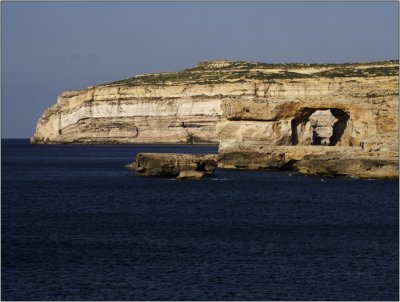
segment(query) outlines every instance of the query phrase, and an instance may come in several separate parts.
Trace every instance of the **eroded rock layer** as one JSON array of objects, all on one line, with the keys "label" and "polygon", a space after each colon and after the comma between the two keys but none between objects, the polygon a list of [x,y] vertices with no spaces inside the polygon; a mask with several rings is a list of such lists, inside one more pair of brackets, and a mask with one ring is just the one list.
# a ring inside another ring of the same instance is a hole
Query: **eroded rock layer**
[{"label": "eroded rock layer", "polygon": [[83,91],[67,92],[58,98],[57,104],[47,110],[40,119],[35,133],[32,138],[32,142],[37,143],[188,143],[217,142],[215,134],[216,123],[220,120],[222,111],[218,100],[209,99],[205,97],[196,97],[196,87],[189,91],[184,85],[168,87],[134,87],[124,86],[120,87],[108,86],[93,87]]}]

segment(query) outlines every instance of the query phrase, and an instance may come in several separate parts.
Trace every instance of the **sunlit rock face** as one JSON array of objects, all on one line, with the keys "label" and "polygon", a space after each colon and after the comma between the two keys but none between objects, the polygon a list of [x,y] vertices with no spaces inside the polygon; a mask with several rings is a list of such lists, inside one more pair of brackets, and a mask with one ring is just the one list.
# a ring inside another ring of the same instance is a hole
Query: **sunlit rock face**
[{"label": "sunlit rock face", "polygon": [[314,113],[310,115],[309,119],[298,125],[296,130],[298,137],[298,145],[336,145],[333,136],[335,128],[335,124],[339,122],[339,119],[332,115],[331,111],[328,109],[323,110],[316,110]]},{"label": "sunlit rock face", "polygon": [[40,119],[32,141],[36,143],[185,143],[189,142],[196,143],[217,143],[215,132],[216,123],[221,119],[220,100],[197,97],[193,95],[184,96],[185,86],[167,88],[161,90],[156,87],[149,87],[147,92],[143,91],[142,87],[103,87],[99,86],[72,93],[68,92],[59,97],[57,104],[50,108]]},{"label": "sunlit rock face", "polygon": [[[113,83],[95,86],[79,91],[67,91],[60,96],[56,104],[46,111],[40,119],[32,139],[34,143],[215,143],[221,142],[223,149],[228,140],[249,141],[259,140],[271,145],[309,145],[313,143],[313,136],[325,143],[337,145],[358,145],[362,142],[367,145],[389,145],[389,149],[396,145],[397,134],[397,94],[398,62],[392,61],[380,63],[354,64],[272,64],[229,61],[206,61],[180,72],[143,75]],[[336,126],[322,126],[323,120],[330,117],[321,113],[320,122],[312,126],[316,110],[328,113],[330,108],[339,111],[331,113],[339,121]],[[339,138],[326,138],[330,130],[337,133],[343,130]],[[219,123],[228,127],[219,134],[217,128]],[[314,126],[317,135],[311,134]]]},{"label": "sunlit rock face", "polygon": [[338,119],[333,116],[329,110],[316,110],[310,117],[310,121],[312,129],[312,145],[331,145],[331,138],[334,132],[334,126]]},{"label": "sunlit rock face", "polygon": [[[143,75],[120,81],[92,87],[79,91],[70,91],[62,94],[55,105],[48,109],[39,120],[36,131],[30,140],[34,143],[182,143],[186,144],[219,143],[220,165],[233,168],[295,168],[295,163],[317,154],[324,156],[335,154],[336,159],[350,154],[354,157],[375,156],[381,158],[398,158],[398,61],[346,64],[272,64],[229,61],[206,61],[180,72]],[[303,164],[301,171],[307,171]]]}]

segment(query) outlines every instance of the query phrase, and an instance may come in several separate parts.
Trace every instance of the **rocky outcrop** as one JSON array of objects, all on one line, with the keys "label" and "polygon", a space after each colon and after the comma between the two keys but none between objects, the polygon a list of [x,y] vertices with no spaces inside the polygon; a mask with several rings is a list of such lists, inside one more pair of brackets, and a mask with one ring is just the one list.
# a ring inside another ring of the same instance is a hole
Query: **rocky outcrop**
[{"label": "rocky outcrop", "polygon": [[[35,133],[32,138],[32,143],[219,143],[220,166],[227,168],[258,169],[293,169],[305,173],[341,175],[341,171],[346,175],[399,175],[395,164],[398,154],[398,61],[348,64],[273,64],[226,61],[207,61],[180,72],[144,75],[108,84],[95,86],[81,91],[65,92],[58,100],[40,119]],[[337,171],[332,166],[341,166],[339,161],[348,163]],[[330,159],[326,163],[316,164],[320,158]]]},{"label": "rocky outcrop", "polygon": [[348,147],[305,146],[283,146],[263,147],[263,149],[256,150],[256,146],[251,146],[239,150],[220,154],[220,161],[217,167],[231,169],[245,169],[288,170],[297,172],[302,174],[328,176],[346,176],[362,178],[384,178],[391,179],[398,178],[398,155],[395,151],[382,153],[378,152],[366,152],[360,148]]},{"label": "rocky outcrop", "polygon": [[136,162],[126,165],[127,168],[135,170],[140,176],[152,176],[175,177],[179,179],[200,179],[207,175],[212,175],[217,167],[218,155],[193,155],[187,154],[165,153],[139,153],[136,158]]}]

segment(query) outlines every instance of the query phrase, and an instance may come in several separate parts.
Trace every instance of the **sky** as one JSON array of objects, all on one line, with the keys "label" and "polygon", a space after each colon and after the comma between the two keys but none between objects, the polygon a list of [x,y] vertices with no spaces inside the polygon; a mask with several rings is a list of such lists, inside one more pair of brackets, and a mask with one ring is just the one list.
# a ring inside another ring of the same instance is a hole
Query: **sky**
[{"label": "sky", "polygon": [[167,71],[177,71],[194,65],[204,60],[223,59],[277,63],[331,63],[377,61],[398,59],[398,2],[205,2],[201,3],[175,2],[3,2],[2,6],[1,67],[2,138],[29,138],[34,133],[38,119],[47,108],[56,103],[57,96],[66,90],[79,90],[89,86],[127,78],[138,74]]}]

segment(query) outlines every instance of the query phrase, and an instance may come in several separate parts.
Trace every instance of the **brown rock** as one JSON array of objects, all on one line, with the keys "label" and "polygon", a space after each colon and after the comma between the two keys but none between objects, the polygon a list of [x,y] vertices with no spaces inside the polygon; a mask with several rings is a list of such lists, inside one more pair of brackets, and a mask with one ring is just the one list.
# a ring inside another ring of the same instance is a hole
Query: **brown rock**
[{"label": "brown rock", "polygon": [[[194,177],[198,177],[200,174],[205,175],[212,175],[217,167],[218,159],[218,155],[195,155],[187,154],[165,153],[139,153],[136,158],[136,162],[126,165],[127,168],[134,169],[139,175],[146,176],[156,176],[175,177],[179,176],[182,171],[186,171],[180,176],[185,178]],[[200,172],[189,174],[189,171],[196,172]]]}]

